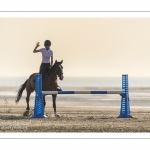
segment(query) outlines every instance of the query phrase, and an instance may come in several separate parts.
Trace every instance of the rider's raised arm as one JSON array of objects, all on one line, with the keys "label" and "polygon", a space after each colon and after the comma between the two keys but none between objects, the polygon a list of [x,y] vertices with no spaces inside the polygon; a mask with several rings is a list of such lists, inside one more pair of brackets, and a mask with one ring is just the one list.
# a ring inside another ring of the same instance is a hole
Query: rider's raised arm
[{"label": "rider's raised arm", "polygon": [[40,51],[36,49],[40,46],[39,43],[40,42],[38,42],[35,47],[33,51],[33,53],[39,52]]}]

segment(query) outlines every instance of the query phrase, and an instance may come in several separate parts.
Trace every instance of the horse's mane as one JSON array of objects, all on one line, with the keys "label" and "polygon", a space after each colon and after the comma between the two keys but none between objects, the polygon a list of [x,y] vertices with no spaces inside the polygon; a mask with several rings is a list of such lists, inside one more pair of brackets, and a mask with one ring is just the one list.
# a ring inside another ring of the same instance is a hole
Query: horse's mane
[{"label": "horse's mane", "polygon": [[50,68],[48,68],[42,73],[44,74],[48,74],[49,75],[53,72],[55,71],[57,64],[61,63],[62,62],[55,61],[54,65]]},{"label": "horse's mane", "polygon": [[47,72],[49,76],[55,69],[57,64],[56,61],[53,66],[50,68],[48,68],[46,74]]}]

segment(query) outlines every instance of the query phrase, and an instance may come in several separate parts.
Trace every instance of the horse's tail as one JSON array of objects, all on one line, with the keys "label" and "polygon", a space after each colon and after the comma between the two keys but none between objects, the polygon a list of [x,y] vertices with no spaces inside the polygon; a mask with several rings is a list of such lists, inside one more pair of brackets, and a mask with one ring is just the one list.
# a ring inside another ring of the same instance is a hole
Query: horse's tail
[{"label": "horse's tail", "polygon": [[20,102],[19,101],[22,96],[22,94],[25,88],[26,88],[26,84],[28,80],[28,79],[24,82],[25,83],[21,85],[18,91],[15,102],[18,103],[16,102]]}]

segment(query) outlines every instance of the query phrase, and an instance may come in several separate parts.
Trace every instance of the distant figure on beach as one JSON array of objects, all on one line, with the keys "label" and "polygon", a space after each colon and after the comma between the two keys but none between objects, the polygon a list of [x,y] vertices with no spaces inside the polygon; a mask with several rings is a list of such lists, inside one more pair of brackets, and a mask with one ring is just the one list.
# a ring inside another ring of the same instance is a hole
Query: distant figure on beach
[{"label": "distant figure on beach", "polygon": [[[45,40],[44,44],[45,48],[42,48],[38,50],[37,49],[40,45],[40,44],[38,41],[33,51],[33,53],[41,52],[42,54],[42,62],[40,66],[39,73],[40,74],[42,74],[42,78],[44,82],[44,80],[47,69],[52,67],[53,65],[53,52],[50,48],[51,44],[51,41],[49,40]],[[58,86],[57,89],[59,91],[63,90]]]}]

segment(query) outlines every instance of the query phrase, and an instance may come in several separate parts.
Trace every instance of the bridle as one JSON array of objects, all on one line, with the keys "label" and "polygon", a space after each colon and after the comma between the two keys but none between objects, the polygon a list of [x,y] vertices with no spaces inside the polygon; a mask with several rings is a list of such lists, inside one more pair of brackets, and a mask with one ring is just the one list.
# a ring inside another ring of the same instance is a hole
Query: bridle
[{"label": "bridle", "polygon": [[57,67],[59,67],[61,71],[59,72],[55,71],[57,72],[56,73],[59,78],[63,78],[63,73],[61,64],[57,64],[56,70],[57,70]]}]

